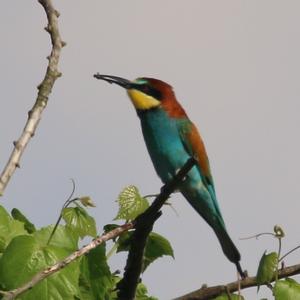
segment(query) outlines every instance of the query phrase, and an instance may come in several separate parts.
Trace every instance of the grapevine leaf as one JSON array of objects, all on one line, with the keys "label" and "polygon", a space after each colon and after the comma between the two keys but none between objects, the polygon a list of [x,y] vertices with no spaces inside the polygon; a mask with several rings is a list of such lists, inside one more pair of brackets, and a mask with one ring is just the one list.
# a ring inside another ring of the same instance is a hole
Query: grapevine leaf
[{"label": "grapevine leaf", "polygon": [[[54,234],[51,240],[50,245],[65,249],[71,252],[77,250],[78,246],[78,234],[70,229],[69,227],[61,225],[58,225]],[[53,230],[54,226],[50,225],[51,226],[44,227],[34,233],[34,237],[36,237],[37,242],[42,246],[46,246],[48,242],[50,236]]]},{"label": "grapevine leaf", "polygon": [[83,259],[81,263],[81,270],[80,283],[81,287],[84,287],[85,293],[89,293],[92,299],[106,299],[106,295],[110,293],[113,288],[113,284],[112,275],[110,271],[109,267],[107,263],[105,249],[105,244],[101,244],[101,245],[90,251]]},{"label": "grapevine leaf", "polygon": [[36,229],[34,225],[27,219],[25,215],[21,213],[21,211],[16,208],[13,208],[11,212],[12,217],[16,220],[20,221],[20,222],[24,223],[24,229],[30,234],[36,231]]},{"label": "grapevine leaf", "polygon": [[258,289],[259,291],[260,285],[269,283],[275,275],[276,269],[278,262],[278,256],[276,252],[272,252],[268,254],[265,252],[261,258],[258,269],[256,277],[257,279]]},{"label": "grapevine leaf", "polygon": [[[151,232],[147,240],[145,249],[144,253],[143,264],[143,273],[147,267],[154,261],[160,257],[165,256],[170,256],[174,258],[174,253],[169,241],[165,238],[157,233]],[[129,251],[130,247],[131,240],[133,232],[126,232],[119,237],[118,244],[117,252],[125,251]]]},{"label": "grapevine leaf", "polygon": [[[23,235],[15,237],[7,247],[0,261],[0,281],[3,287],[7,290],[11,290],[17,288],[30,280],[36,273],[61,260],[71,253],[65,249],[52,246],[41,246],[35,236]],[[73,300],[75,296],[79,295],[78,279],[79,279],[79,262],[73,262],[57,273],[45,279],[23,294],[17,299],[25,300],[38,299],[51,300],[49,299],[66,300]]]},{"label": "grapevine leaf", "polygon": [[123,189],[124,190],[120,193],[117,201],[119,205],[119,210],[117,215],[114,220],[132,220],[145,211],[149,206],[147,199],[143,198],[140,194],[136,186],[131,185]]},{"label": "grapevine leaf", "polygon": [[74,231],[78,233],[81,238],[88,236],[96,237],[97,234],[95,221],[94,218],[89,215],[84,208],[78,206],[76,207],[72,207],[64,208],[62,212],[62,216],[66,223],[68,227],[69,227]]},{"label": "grapevine leaf", "polygon": [[293,279],[289,278],[287,278],[284,280],[277,281],[274,287],[273,291],[275,298],[275,300],[300,300],[300,284]]},{"label": "grapevine leaf", "polygon": [[3,253],[4,250],[11,240],[13,238],[19,235],[24,235],[29,233],[24,229],[24,224],[18,220],[14,220],[4,208],[4,207],[0,205],[0,238],[1,242],[0,253]]}]

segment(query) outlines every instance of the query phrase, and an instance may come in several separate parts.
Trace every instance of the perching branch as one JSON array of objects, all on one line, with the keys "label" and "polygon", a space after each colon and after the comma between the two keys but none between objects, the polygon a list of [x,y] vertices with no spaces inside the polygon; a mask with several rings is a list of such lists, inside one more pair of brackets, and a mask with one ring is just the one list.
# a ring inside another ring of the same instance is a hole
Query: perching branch
[{"label": "perching branch", "polygon": [[67,257],[63,260],[57,263],[38,273],[28,282],[22,286],[16,289],[9,291],[0,291],[0,295],[1,294],[5,296],[1,300],[10,300],[14,299],[21,294],[35,286],[38,283],[49,276],[57,272],[75,260],[82,256],[86,254],[101,244],[107,241],[115,238],[119,236],[123,233],[133,228],[133,222],[129,222],[110,231],[95,239],[87,245],[76,251]]},{"label": "perching branch", "polygon": [[47,57],[49,61],[45,76],[42,82],[38,87],[38,94],[34,105],[28,114],[28,118],[22,133],[18,140],[13,142],[14,148],[6,165],[0,176],[0,195],[3,195],[5,189],[9,181],[17,167],[20,167],[20,163],[21,157],[24,152],[26,147],[30,140],[34,135],[42,115],[42,113],[47,104],[49,96],[56,80],[61,74],[58,70],[58,64],[62,47],[66,45],[61,39],[58,27],[58,21],[59,13],[53,6],[51,0],[38,0],[43,7],[46,13],[48,21],[48,26],[44,29],[50,34],[52,46],[51,54]]},{"label": "perching branch", "polygon": [[160,217],[161,213],[160,209],[169,197],[176,189],[193,166],[195,165],[196,161],[194,158],[190,158],[171,181],[163,186],[160,193],[149,208],[134,221],[135,226],[135,230],[132,236],[129,252],[125,268],[124,278],[117,284],[118,294],[118,300],[134,300],[136,291],[143,265],[143,256],[148,236],[152,230],[154,222]]},{"label": "perching branch", "polygon": [[[229,292],[232,293],[238,291],[240,285],[240,289],[245,289],[250,287],[257,286],[256,277],[247,277],[239,282],[237,281],[232,282],[225,285],[221,285],[209,287],[204,287],[192,292],[180,297],[173,299],[174,300],[205,300],[212,299],[218,296],[223,293]],[[295,275],[300,274],[300,264],[291,266],[281,269],[278,273],[278,278],[284,278]],[[276,280],[275,275],[271,282]]]}]

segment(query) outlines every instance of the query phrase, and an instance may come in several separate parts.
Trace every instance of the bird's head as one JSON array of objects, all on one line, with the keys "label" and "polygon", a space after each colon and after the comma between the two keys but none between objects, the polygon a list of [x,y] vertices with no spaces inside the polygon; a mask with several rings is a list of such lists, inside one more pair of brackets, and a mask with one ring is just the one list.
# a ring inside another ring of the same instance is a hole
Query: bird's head
[{"label": "bird's head", "polygon": [[95,74],[94,77],[98,79],[104,80],[110,83],[114,83],[126,89],[129,96],[134,106],[138,110],[147,110],[159,107],[168,99],[175,99],[172,87],[168,84],[158,79],[142,77],[132,81],[116,76]]}]

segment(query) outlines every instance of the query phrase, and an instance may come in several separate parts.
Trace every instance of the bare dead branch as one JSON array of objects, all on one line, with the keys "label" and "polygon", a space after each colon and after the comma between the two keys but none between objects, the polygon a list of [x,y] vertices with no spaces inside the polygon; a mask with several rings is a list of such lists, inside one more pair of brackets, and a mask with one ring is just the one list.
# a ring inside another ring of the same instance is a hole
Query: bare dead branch
[{"label": "bare dead branch", "polygon": [[48,21],[48,26],[44,29],[50,34],[52,46],[51,54],[47,57],[49,61],[45,76],[42,82],[38,87],[38,94],[34,105],[28,114],[28,118],[22,133],[18,140],[14,142],[14,148],[6,165],[0,176],[0,195],[3,195],[5,189],[9,181],[17,167],[20,167],[20,161],[27,145],[33,136],[41,119],[42,113],[47,105],[48,99],[57,78],[61,76],[58,70],[58,64],[62,47],[66,44],[61,39],[58,27],[58,20],[59,14],[53,6],[51,0],[39,0],[39,2],[43,7],[46,13]]},{"label": "bare dead branch", "polygon": [[133,228],[133,224],[134,223],[130,222],[116,228],[110,231],[95,239],[87,245],[76,251],[61,261],[36,274],[31,280],[22,286],[16,289],[9,291],[0,291],[0,295],[1,294],[5,296],[1,300],[10,300],[14,299],[21,294],[35,286],[38,283],[49,276],[57,272],[66,266],[80,257],[86,254],[101,244],[107,241],[115,238],[119,236],[123,233]]},{"label": "bare dead branch", "polygon": [[[205,300],[212,299],[218,296],[223,293],[225,293],[228,291],[231,293],[238,291],[240,283],[240,289],[245,289],[251,287],[257,286],[256,277],[248,277],[240,281],[235,281],[227,284],[209,287],[204,287],[192,292],[180,297],[173,299],[174,300]],[[300,274],[300,264],[291,266],[280,269],[278,274],[278,278],[284,278],[295,275]],[[276,280],[275,275],[272,282]]]}]

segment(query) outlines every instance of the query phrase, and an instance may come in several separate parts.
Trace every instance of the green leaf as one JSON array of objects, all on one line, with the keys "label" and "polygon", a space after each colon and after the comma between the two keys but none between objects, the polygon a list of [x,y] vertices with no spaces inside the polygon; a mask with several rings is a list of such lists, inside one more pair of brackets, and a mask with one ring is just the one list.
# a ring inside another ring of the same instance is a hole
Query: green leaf
[{"label": "green leaf", "polygon": [[115,229],[121,226],[117,224],[106,224],[103,228],[104,232],[106,233]]},{"label": "green leaf", "polygon": [[[66,249],[70,252],[72,252],[78,249],[78,234],[70,229],[69,227],[61,225],[58,225],[54,234],[51,240],[50,245],[53,246]],[[42,246],[46,246],[48,242],[50,236],[53,230],[54,226],[55,225],[50,225],[46,227],[44,227],[34,233],[34,237],[35,237],[37,242]]]},{"label": "green leaf", "polygon": [[143,283],[139,283],[137,287],[135,300],[157,300],[159,299],[151,296],[146,295],[148,294],[148,291],[146,287]]},{"label": "green leaf", "polygon": [[134,231],[129,231],[122,233],[121,237],[120,235],[117,241],[118,246],[117,249],[117,253],[120,252],[125,251],[129,251],[131,242],[131,239]]},{"label": "green leaf", "polygon": [[[0,260],[0,281],[3,287],[7,290],[14,289],[29,281],[35,274],[44,269],[63,259],[71,253],[62,248],[51,246],[41,246],[35,236],[23,235],[13,239],[6,249]],[[17,299],[27,300],[38,299],[48,300],[52,299],[61,300],[73,300],[75,296],[79,296],[78,278],[79,280],[79,262],[73,262],[58,272],[50,276],[43,280]]]},{"label": "green leaf", "polygon": [[24,224],[21,222],[13,219],[7,212],[4,208],[4,207],[0,205],[0,231],[1,249],[0,253],[3,253],[4,250],[11,240],[13,238],[19,235],[23,235],[28,233],[27,232],[24,228]]},{"label": "green leaf", "polygon": [[[147,295],[148,293],[148,291],[146,287],[143,283],[139,283],[136,290],[135,300],[158,300],[158,298],[152,297]],[[117,284],[122,278],[118,276],[112,275],[111,279],[112,281],[112,287],[113,287],[105,296],[105,298],[97,298],[97,300],[99,299],[112,300],[117,300],[118,298],[117,291],[115,288]],[[83,298],[81,299],[88,300],[95,300],[95,298]]]},{"label": "green leaf", "polygon": [[81,264],[80,286],[82,299],[90,299],[94,300],[101,299],[106,299],[113,289],[114,284],[110,270],[106,260],[106,255],[105,244],[101,244],[101,245],[92,250],[82,259]]},{"label": "green leaf", "polygon": [[[242,296],[240,296],[236,294],[230,294],[230,299],[233,300],[244,300],[244,297]],[[227,300],[229,299],[228,294],[225,293],[221,295],[213,299],[216,300]]]},{"label": "green leaf", "polygon": [[114,275],[110,278],[112,278],[112,287],[113,287],[110,293],[108,295],[107,293],[107,298],[104,300],[118,300],[118,290],[116,288],[117,284],[121,279],[121,277]]},{"label": "green leaf", "polygon": [[276,282],[275,287],[274,285],[273,293],[275,297],[275,300],[300,300],[300,284],[295,281],[296,280],[289,278],[284,279],[286,280],[281,280]]},{"label": "green leaf", "polygon": [[170,256],[174,258],[174,253],[170,243],[167,239],[157,233],[151,232],[148,238],[145,249],[144,257],[143,272],[144,272],[147,267],[155,260],[160,257],[165,256]]},{"label": "green leaf", "polygon": [[[147,241],[144,253],[143,270],[142,268],[143,273],[147,267],[155,260],[165,255],[170,256],[174,258],[174,255],[173,250],[168,240],[162,236],[156,233],[152,232],[151,232],[147,240]],[[122,234],[117,242],[118,244],[117,252],[125,251],[129,251],[130,247],[131,240],[133,232],[127,232],[123,234]]]},{"label": "green leaf", "polygon": [[3,253],[6,247],[6,241],[4,237],[0,236],[0,253]]},{"label": "green leaf", "polygon": [[265,284],[270,282],[274,276],[277,268],[278,260],[278,256],[276,252],[272,252],[268,254],[265,252],[261,258],[258,269],[256,277],[257,277],[258,291],[260,287],[260,285]]},{"label": "green leaf", "polygon": [[96,237],[97,234],[95,221],[94,218],[89,215],[84,208],[78,206],[76,207],[72,207],[64,208],[62,212],[62,216],[66,223],[72,230],[78,233],[81,238],[88,236]]},{"label": "green leaf", "polygon": [[121,226],[117,224],[105,224],[107,225],[103,226],[103,229],[105,233],[106,233],[115,229]]},{"label": "green leaf", "polygon": [[24,223],[24,228],[27,232],[31,234],[32,233],[36,231],[35,225],[31,223],[21,212],[21,211],[16,208],[13,208],[11,212],[12,217],[16,220],[20,221],[20,222]]},{"label": "green leaf", "polygon": [[[103,227],[104,233],[107,233],[121,226],[117,224],[108,224]],[[117,237],[116,237],[111,240],[114,242],[119,238]]]},{"label": "green leaf", "polygon": [[[9,223],[12,219],[8,212],[6,211],[4,207],[0,205],[0,221],[1,221],[0,225],[4,225]],[[0,228],[1,230],[1,226]]]},{"label": "green leaf", "polygon": [[132,220],[145,211],[149,206],[147,199],[143,198],[140,194],[136,186],[131,185],[123,189],[123,190],[120,194],[117,201],[119,204],[119,210],[117,215],[114,220]]}]

